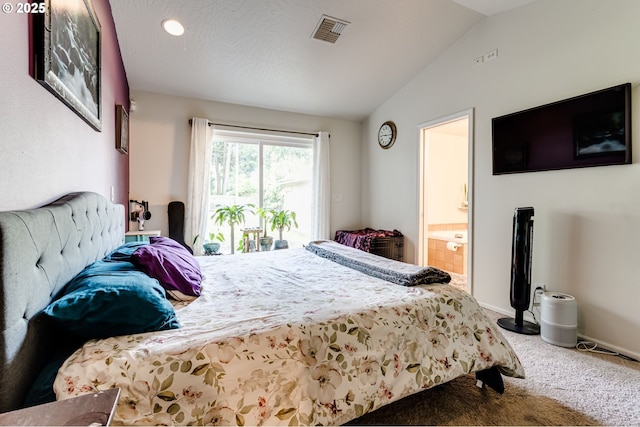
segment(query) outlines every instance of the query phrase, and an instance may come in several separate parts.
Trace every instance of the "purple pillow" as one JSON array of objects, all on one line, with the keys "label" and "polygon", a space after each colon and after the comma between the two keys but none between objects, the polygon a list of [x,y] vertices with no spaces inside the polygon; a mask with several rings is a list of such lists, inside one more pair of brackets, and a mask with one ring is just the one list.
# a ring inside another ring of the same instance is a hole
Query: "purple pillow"
[{"label": "purple pillow", "polygon": [[177,290],[187,295],[194,296],[199,296],[203,276],[199,265],[193,255],[183,246],[171,238],[151,236],[149,245],[144,245],[134,251],[132,255],[132,262],[148,275],[158,280],[163,287],[168,290]]}]

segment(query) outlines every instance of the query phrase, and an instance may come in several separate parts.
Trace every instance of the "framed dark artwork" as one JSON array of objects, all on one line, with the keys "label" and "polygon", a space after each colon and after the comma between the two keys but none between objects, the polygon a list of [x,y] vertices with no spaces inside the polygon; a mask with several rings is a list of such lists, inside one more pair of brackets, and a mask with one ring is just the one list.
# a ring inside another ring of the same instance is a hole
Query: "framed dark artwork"
[{"label": "framed dark artwork", "polygon": [[592,157],[597,156],[604,156],[614,153],[624,153],[626,149],[625,134],[625,116],[623,110],[612,112],[579,116],[574,119],[575,154],[576,158]]},{"label": "framed dark artwork", "polygon": [[121,105],[116,105],[116,149],[124,154],[128,154],[129,128],[129,119],[128,114],[125,108]]},{"label": "framed dark artwork", "polygon": [[102,126],[101,95],[101,29],[90,0],[44,0],[45,14],[32,14],[33,76],[36,80],[57,97],[97,131],[101,131]]}]

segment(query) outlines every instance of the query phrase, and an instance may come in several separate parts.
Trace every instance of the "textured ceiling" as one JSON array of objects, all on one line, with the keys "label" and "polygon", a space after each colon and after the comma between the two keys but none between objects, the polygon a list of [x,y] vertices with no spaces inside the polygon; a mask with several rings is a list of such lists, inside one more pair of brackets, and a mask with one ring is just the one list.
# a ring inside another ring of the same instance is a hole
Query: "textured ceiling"
[{"label": "textured ceiling", "polygon": [[[173,95],[356,120],[361,120],[407,83],[437,56],[486,16],[532,0],[201,0],[110,0],[118,38],[130,88]],[[335,44],[313,39],[312,35],[323,14],[350,22]],[[161,29],[162,20],[175,18],[185,26],[185,34],[180,37],[170,36]],[[472,3],[480,12],[470,9],[464,3]]]}]

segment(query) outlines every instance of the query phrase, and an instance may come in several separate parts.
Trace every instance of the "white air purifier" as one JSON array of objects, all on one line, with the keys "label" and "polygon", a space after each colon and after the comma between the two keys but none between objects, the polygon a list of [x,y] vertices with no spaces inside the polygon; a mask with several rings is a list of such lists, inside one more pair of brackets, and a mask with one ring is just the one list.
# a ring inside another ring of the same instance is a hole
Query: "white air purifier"
[{"label": "white air purifier", "polygon": [[561,293],[553,292],[546,292],[542,295],[541,306],[541,328],[540,326],[541,338],[546,342],[555,345],[565,347],[574,347],[577,343],[577,302],[573,296]]}]

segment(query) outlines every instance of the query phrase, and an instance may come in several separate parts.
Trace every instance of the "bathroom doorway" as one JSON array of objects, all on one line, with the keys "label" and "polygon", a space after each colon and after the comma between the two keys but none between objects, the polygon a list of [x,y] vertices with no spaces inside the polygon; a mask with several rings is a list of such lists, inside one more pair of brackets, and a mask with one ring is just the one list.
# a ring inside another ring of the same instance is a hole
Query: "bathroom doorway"
[{"label": "bathroom doorway", "polygon": [[472,190],[473,164],[472,160],[473,146],[473,110],[467,110],[462,112],[419,125],[420,135],[419,172],[419,222],[418,262],[421,266],[431,265],[452,273],[452,284],[472,292],[471,274],[472,270]]}]

